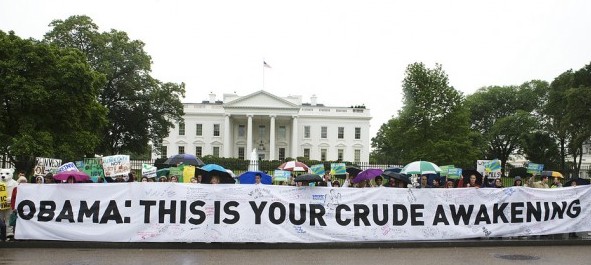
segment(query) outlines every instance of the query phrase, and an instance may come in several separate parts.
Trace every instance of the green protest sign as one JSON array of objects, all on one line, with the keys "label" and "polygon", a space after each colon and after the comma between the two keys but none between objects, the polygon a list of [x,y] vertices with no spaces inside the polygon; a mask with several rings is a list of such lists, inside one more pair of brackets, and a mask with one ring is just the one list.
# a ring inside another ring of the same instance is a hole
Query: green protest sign
[{"label": "green protest sign", "polygon": [[102,159],[100,158],[85,158],[82,162],[82,168],[79,167],[78,169],[88,174],[93,182],[98,182],[99,178],[105,179],[104,178],[104,173],[102,165]]}]

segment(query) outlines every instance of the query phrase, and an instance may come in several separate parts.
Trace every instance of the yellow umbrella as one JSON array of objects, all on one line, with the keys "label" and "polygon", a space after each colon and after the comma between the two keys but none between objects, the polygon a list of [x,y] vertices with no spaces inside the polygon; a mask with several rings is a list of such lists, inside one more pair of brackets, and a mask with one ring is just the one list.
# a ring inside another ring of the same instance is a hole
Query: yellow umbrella
[{"label": "yellow umbrella", "polygon": [[540,175],[544,176],[560,178],[564,178],[564,177],[560,172],[554,171],[542,171],[542,174]]}]

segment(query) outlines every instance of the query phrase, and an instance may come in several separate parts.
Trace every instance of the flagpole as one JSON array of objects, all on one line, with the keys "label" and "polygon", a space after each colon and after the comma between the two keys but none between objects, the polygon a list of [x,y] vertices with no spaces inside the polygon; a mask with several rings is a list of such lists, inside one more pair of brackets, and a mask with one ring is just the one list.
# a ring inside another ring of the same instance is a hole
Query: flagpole
[{"label": "flagpole", "polygon": [[263,63],[262,67],[263,75],[263,81],[262,90],[266,89],[265,88],[265,67],[264,62],[265,64],[265,60],[263,57]]}]

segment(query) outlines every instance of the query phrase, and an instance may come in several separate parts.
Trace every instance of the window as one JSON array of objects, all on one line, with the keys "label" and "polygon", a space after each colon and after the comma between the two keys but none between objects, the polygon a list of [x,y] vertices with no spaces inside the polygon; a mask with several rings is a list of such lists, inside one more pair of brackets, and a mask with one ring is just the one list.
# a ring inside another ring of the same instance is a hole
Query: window
[{"label": "window", "polygon": [[185,135],[185,124],[184,122],[180,122],[179,125],[179,135]]},{"label": "window", "polygon": [[306,139],[310,138],[310,126],[304,126],[304,138],[308,138]]},{"label": "window", "polygon": [[259,138],[262,139],[265,137],[265,130],[266,126],[264,125],[259,125]]},{"label": "window", "polygon": [[239,125],[238,126],[238,137],[245,137],[246,127],[245,125],[241,124]]},{"label": "window", "polygon": [[361,128],[359,127],[355,127],[355,139],[361,139]]},{"label": "window", "polygon": [[343,161],[344,149],[338,149],[337,151],[338,155],[337,160],[339,161]]},{"label": "window", "polygon": [[304,151],[303,155],[306,159],[310,159],[310,149],[306,148],[302,151]]},{"label": "window", "polygon": [[163,158],[167,158],[168,157],[167,154],[167,146],[161,146],[160,153],[161,151],[161,156],[159,157]]},{"label": "window", "polygon": [[214,124],[213,136],[215,137],[216,136],[220,136],[220,124]]},{"label": "window", "polygon": [[326,139],[327,137],[327,128],[328,127],[325,126],[321,127],[321,137],[322,139]]},{"label": "window", "polygon": [[203,128],[202,124],[196,124],[196,136],[202,136],[203,134],[203,130],[202,130]]},{"label": "window", "polygon": [[198,157],[202,157],[203,153],[202,152],[202,148],[201,146],[197,146],[195,150],[195,155]]},{"label": "window", "polygon": [[279,160],[285,160],[285,155],[286,151],[285,153],[286,149],[284,148],[279,148]]},{"label": "window", "polygon": [[360,163],[361,154],[361,150],[360,149],[356,149],[355,151],[354,149],[354,162],[356,163]]},{"label": "window", "polygon": [[220,147],[213,147],[213,156],[215,157],[219,157],[220,155]]},{"label": "window", "polygon": [[284,126],[279,126],[278,135],[279,135],[279,139],[286,139],[286,127]]},{"label": "window", "polygon": [[338,127],[338,139],[344,139],[344,127]]},{"label": "window", "polygon": [[326,161],[327,159],[327,149],[321,149],[321,161]]},{"label": "window", "polygon": [[245,148],[243,147],[239,147],[238,150],[238,158],[244,160],[245,158]]},{"label": "window", "polygon": [[184,154],[185,152],[185,147],[183,146],[178,146],[178,154]]}]

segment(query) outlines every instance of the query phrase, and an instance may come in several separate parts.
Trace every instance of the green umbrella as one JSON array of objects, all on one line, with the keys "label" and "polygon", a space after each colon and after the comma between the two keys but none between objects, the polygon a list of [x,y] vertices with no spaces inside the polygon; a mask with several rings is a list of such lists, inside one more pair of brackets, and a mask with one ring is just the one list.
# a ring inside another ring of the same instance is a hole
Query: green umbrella
[{"label": "green umbrella", "polygon": [[436,174],[442,170],[435,164],[427,161],[416,161],[406,165],[401,171],[400,173],[409,175],[412,174]]}]

